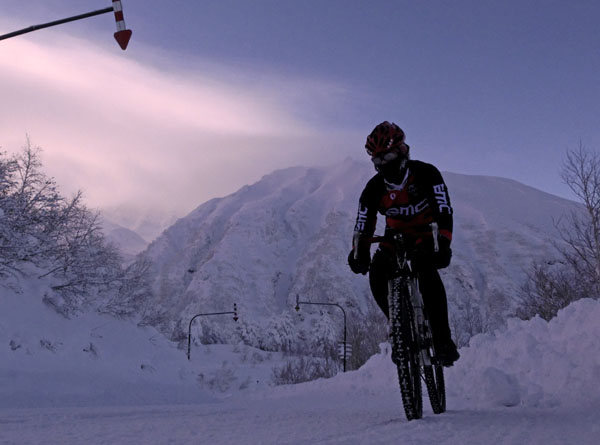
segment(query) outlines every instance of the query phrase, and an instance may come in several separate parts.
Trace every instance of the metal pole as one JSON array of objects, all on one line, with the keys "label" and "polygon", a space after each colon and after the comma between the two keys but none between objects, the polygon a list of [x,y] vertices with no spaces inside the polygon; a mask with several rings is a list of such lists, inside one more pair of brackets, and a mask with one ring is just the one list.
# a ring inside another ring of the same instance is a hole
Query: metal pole
[{"label": "metal pole", "polygon": [[234,314],[233,320],[238,321],[237,310],[237,306],[234,302],[234,311],[225,312],[205,313],[197,314],[191,319],[189,323],[188,334],[188,340],[187,357],[189,361],[191,357],[191,329],[193,321],[197,318],[201,316],[223,315],[224,314]]},{"label": "metal pole", "polygon": [[342,306],[336,303],[311,302],[307,302],[299,301],[299,297],[297,294],[296,299],[296,311],[299,311],[299,304],[314,305],[320,305],[335,306],[341,309],[343,313],[344,321],[344,347],[343,368],[343,372],[346,372],[346,357],[347,333],[346,312]]},{"label": "metal pole", "polygon": [[347,349],[346,351],[347,345],[347,338],[346,319],[346,315],[345,311],[342,307],[338,305],[343,312],[344,322],[344,365],[343,372],[346,372],[346,357]]},{"label": "metal pole", "polygon": [[113,6],[99,10],[94,11],[63,19],[38,25],[34,25],[23,29],[6,34],[0,36],[0,40],[6,39],[41,29],[50,27],[94,16],[102,14],[112,12],[113,10]]}]

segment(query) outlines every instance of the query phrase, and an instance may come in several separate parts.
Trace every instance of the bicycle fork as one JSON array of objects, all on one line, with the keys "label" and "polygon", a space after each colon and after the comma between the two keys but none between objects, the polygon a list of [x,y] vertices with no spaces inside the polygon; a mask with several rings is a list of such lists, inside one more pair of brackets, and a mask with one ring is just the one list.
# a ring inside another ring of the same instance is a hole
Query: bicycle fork
[{"label": "bicycle fork", "polygon": [[414,313],[415,324],[417,331],[417,340],[419,351],[420,362],[421,366],[432,366],[431,359],[433,353],[432,346],[432,337],[429,322],[425,320],[424,309],[424,305],[422,297],[418,288],[418,284],[416,278],[411,281],[411,300]]}]

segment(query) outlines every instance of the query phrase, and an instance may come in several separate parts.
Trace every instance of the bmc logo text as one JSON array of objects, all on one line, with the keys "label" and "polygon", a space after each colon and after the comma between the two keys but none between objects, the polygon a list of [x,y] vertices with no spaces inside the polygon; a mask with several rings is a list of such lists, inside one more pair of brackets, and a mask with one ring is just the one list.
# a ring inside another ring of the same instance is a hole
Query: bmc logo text
[{"label": "bmc logo text", "polygon": [[399,216],[412,216],[421,212],[425,209],[429,207],[429,204],[427,203],[427,199],[423,199],[422,201],[415,205],[411,205],[394,207],[389,208],[386,212],[386,216],[392,216],[390,217]]},{"label": "bmc logo text", "polygon": [[449,205],[449,200],[447,192],[444,184],[442,183],[433,187],[438,207],[440,213],[446,212],[450,214],[452,213],[452,209]]},{"label": "bmc logo text", "polygon": [[367,207],[363,207],[359,205],[358,213],[355,227],[354,231],[358,232],[362,232],[365,228],[365,224],[367,220],[367,215],[368,211]]}]

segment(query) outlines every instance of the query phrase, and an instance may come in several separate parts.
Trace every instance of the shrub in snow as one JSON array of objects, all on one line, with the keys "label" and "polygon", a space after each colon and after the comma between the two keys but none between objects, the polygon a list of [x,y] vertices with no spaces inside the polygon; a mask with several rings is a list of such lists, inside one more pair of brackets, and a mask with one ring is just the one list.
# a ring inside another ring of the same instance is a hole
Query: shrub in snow
[{"label": "shrub in snow", "polygon": [[323,359],[312,357],[307,357],[303,356],[299,358],[287,360],[282,367],[272,367],[272,382],[276,385],[296,384],[313,380],[320,378],[330,378],[337,374],[338,370],[338,366],[331,359]]},{"label": "shrub in snow", "polygon": [[40,345],[41,347],[50,351],[56,353],[58,349],[62,346],[62,342],[55,342],[45,339],[41,339],[40,341]]},{"label": "shrub in snow", "polygon": [[98,357],[98,352],[96,346],[91,342],[90,342],[88,347],[84,348],[83,347],[83,352],[89,353],[90,355],[91,356],[95,358]]},{"label": "shrub in snow", "polygon": [[579,273],[574,270],[567,264],[563,262],[554,263],[534,264],[529,274],[526,283],[522,286],[518,297],[519,305],[516,314],[519,318],[526,319],[538,316],[547,321],[555,317],[559,310],[566,307],[572,302],[590,295],[594,295],[594,291],[590,287],[585,279],[580,279]]},{"label": "shrub in snow", "polygon": [[237,321],[236,329],[236,333],[242,342],[246,345],[256,347],[260,347],[260,327],[254,323],[250,320],[245,319],[241,319]]},{"label": "shrub in snow", "polygon": [[454,295],[454,301],[450,308],[449,319],[454,340],[459,347],[467,345],[470,338],[478,334],[487,332],[491,332],[503,325],[508,315],[509,297],[504,293],[499,290],[495,289],[489,291],[489,298],[482,301],[475,301],[470,295],[463,294]]},{"label": "shrub in snow", "polygon": [[296,326],[292,317],[290,314],[281,314],[283,315],[271,317],[265,330],[259,340],[259,345],[261,349],[272,351],[292,351],[298,347],[298,335]]},{"label": "shrub in snow", "polygon": [[155,373],[156,371],[156,369],[150,364],[146,363],[142,363],[139,368],[143,371],[151,373]]}]

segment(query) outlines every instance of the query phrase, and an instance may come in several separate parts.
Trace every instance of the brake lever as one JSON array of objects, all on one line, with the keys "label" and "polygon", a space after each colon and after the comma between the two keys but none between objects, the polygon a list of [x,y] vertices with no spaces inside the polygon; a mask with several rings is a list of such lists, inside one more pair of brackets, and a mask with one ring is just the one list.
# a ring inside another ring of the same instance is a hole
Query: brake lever
[{"label": "brake lever", "polygon": [[358,246],[360,238],[360,233],[359,235],[358,233],[354,235],[353,240],[353,252],[354,260],[358,260]]},{"label": "brake lever", "polygon": [[438,237],[439,231],[438,224],[437,222],[433,222],[429,225],[431,226],[434,244],[434,252],[439,252],[439,246]]}]

